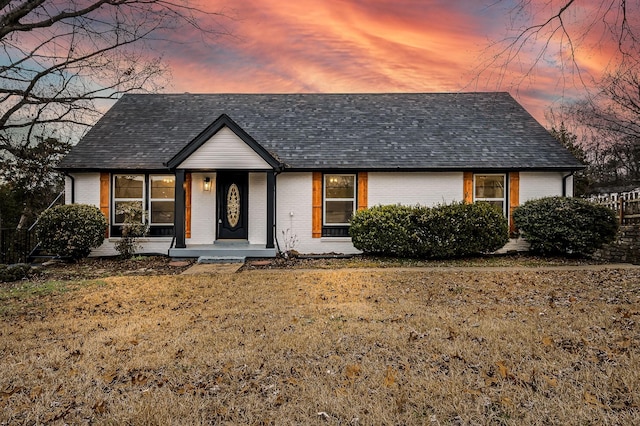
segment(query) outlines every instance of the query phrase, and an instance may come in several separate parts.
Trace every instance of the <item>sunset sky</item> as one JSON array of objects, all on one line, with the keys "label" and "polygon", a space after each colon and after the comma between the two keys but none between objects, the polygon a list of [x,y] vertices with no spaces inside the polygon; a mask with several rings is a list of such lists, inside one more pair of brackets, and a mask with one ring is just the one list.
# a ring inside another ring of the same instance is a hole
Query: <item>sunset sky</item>
[{"label": "sunset sky", "polygon": [[[172,69],[171,84],[164,90],[168,92],[204,92],[281,93],[316,92],[330,93],[349,92],[397,92],[508,91],[545,125],[544,112],[549,107],[558,107],[561,98],[575,96],[583,87],[572,75],[565,59],[549,50],[533,73],[526,73],[544,39],[540,39],[522,52],[505,74],[502,66],[479,72],[495,51],[488,49],[490,43],[514,34],[508,29],[532,22],[510,20],[509,11],[514,2],[489,0],[284,0],[244,0],[214,1],[202,0],[208,10],[221,11],[232,19],[217,20],[232,35],[205,42],[187,28],[172,35],[179,43],[161,44],[159,50]],[[592,39],[575,40],[579,47],[578,63],[585,72],[581,77],[587,83],[604,69],[610,59],[607,48],[595,31],[591,31]],[[587,9],[577,9],[566,17],[568,26],[575,29],[594,11]],[[539,22],[546,11],[535,6],[548,2],[532,0]],[[565,73],[560,70],[564,63]]]}]

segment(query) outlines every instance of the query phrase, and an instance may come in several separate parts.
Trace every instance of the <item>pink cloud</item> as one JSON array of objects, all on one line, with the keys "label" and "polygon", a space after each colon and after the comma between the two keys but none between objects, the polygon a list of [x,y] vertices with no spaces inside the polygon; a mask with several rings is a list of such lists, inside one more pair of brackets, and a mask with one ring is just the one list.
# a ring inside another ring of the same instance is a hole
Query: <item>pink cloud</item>
[{"label": "pink cloud", "polygon": [[[536,45],[507,67],[483,74],[478,78],[478,65],[488,41],[503,38],[507,27],[506,8],[487,8],[477,1],[459,2],[435,0],[412,1],[408,0],[301,0],[285,3],[274,0],[224,0],[208,8],[229,11],[238,19],[226,23],[233,35],[209,44],[193,43],[167,46],[163,55],[173,68],[173,85],[166,90],[180,92],[340,92],[509,90],[540,120],[544,120],[544,109],[558,100],[562,94],[577,90],[577,82],[562,81],[560,67],[567,66],[566,59],[550,52],[538,63],[536,73],[522,77],[536,52]],[[584,48],[576,58],[581,67],[594,74],[601,72],[609,61],[610,47],[597,44],[596,31],[579,41]],[[590,10],[577,12],[569,22],[571,28],[581,25]],[[545,14],[544,1],[530,3],[538,13]],[[182,40],[193,40],[197,37],[186,30],[179,35]]]}]

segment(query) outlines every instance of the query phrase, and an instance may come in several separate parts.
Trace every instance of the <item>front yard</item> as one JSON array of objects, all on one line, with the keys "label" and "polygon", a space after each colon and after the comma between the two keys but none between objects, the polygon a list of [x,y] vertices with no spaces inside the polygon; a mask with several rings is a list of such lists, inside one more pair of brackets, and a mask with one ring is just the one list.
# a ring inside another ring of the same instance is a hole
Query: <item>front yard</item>
[{"label": "front yard", "polygon": [[390,268],[322,270],[247,270],[225,275],[135,275],[7,286],[0,291],[0,424],[342,424],[462,425],[467,424],[640,424],[640,310],[640,269],[568,270],[451,270]]}]

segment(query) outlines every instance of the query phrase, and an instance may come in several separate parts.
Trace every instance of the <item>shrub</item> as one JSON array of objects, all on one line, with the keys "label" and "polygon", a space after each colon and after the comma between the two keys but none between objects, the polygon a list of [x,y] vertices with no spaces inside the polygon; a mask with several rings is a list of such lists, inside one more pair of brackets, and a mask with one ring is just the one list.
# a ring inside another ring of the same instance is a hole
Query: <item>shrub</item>
[{"label": "shrub", "polygon": [[421,257],[435,257],[440,258],[465,256],[475,254],[494,252],[504,246],[508,241],[508,222],[501,211],[487,203],[455,203],[447,205],[442,205],[426,210],[427,214],[420,217],[418,221],[418,235],[420,237]]},{"label": "shrub", "polygon": [[585,255],[590,254],[603,245],[614,240],[618,229],[618,223],[614,212],[610,209],[578,198],[556,197],[549,197],[529,201],[514,210],[513,215],[515,224],[525,239],[530,243],[532,251],[545,255],[569,254],[578,255]]},{"label": "shrub", "polygon": [[30,275],[31,271],[31,266],[27,264],[22,264],[8,265],[0,264],[0,282],[7,282],[16,281],[24,278]]},{"label": "shrub", "polygon": [[124,223],[121,228],[122,232],[121,237],[114,245],[121,258],[126,259],[132,258],[135,253],[142,247],[139,238],[143,237],[148,233],[149,227],[146,221],[144,212],[139,208],[138,203],[121,203],[124,205],[116,214],[123,214],[125,218]]},{"label": "shrub", "polygon": [[502,247],[508,240],[508,223],[500,211],[487,204],[474,204],[455,203],[447,205],[441,205],[431,208],[420,206],[413,207],[397,205],[376,206],[356,213],[351,221],[350,234],[355,247],[367,253],[406,257],[438,258],[455,257],[492,252]]},{"label": "shrub", "polygon": [[412,222],[413,212],[419,208],[399,205],[380,205],[356,212],[352,218],[349,230],[354,247],[367,253],[409,257],[417,255],[415,244],[417,240]]},{"label": "shrub", "polygon": [[40,215],[36,230],[37,237],[43,249],[53,254],[63,257],[69,257],[75,260],[88,256],[92,248],[99,247],[104,241],[107,224],[105,217],[97,207],[89,205],[77,204],[69,204],[55,207],[44,212]]}]

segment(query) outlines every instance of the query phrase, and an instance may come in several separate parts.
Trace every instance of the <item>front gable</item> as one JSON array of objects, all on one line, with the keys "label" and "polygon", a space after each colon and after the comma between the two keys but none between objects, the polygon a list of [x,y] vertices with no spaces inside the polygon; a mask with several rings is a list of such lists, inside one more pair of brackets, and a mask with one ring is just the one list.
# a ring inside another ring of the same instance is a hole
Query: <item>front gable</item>
[{"label": "front gable", "polygon": [[244,131],[226,115],[222,116],[209,126],[166,164],[171,169],[211,170],[218,169],[253,170],[269,170],[278,169],[282,166],[275,158]]}]

